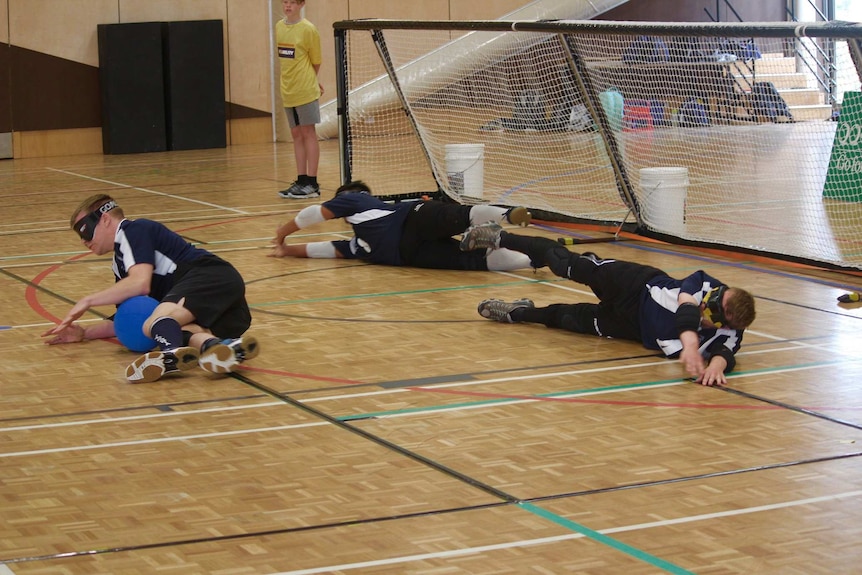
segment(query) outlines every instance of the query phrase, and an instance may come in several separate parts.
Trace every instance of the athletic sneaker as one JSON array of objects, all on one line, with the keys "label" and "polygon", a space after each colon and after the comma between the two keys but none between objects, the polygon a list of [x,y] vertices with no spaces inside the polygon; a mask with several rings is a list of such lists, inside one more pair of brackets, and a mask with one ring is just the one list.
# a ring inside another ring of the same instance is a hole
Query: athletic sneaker
[{"label": "athletic sneaker", "polygon": [[298,193],[302,185],[298,181],[294,181],[289,187],[285,189],[278,192],[278,195],[282,198],[286,199],[291,197],[290,194],[293,193]]},{"label": "athletic sneaker", "polygon": [[496,321],[506,323],[515,323],[510,316],[511,312],[517,309],[524,308],[534,308],[535,304],[531,299],[523,298],[510,303],[497,299],[490,299],[480,302],[478,308],[478,312],[482,317]]},{"label": "athletic sneaker", "polygon": [[225,339],[205,349],[202,353],[198,364],[205,370],[214,373],[221,374],[233,372],[242,363],[257,356],[259,352],[259,344],[254,336],[246,335],[242,337]]},{"label": "athletic sneaker", "polygon": [[285,197],[292,199],[315,198],[320,196],[320,187],[316,184],[303,184],[298,187],[298,189],[289,188]]},{"label": "athletic sneaker", "polygon": [[531,213],[525,208],[520,206],[511,208],[505,214],[507,221],[511,224],[524,227],[529,225],[531,221]]},{"label": "athletic sneaker", "polygon": [[490,221],[469,227],[463,234],[460,246],[461,251],[469,251],[477,249],[487,248],[498,249],[500,242],[500,234],[502,230],[502,226],[495,222]]},{"label": "athletic sneaker", "polygon": [[131,383],[147,383],[156,381],[166,374],[188,370],[198,365],[199,355],[198,350],[192,347],[179,347],[172,350],[154,351],[147,353],[139,357],[126,368],[126,378]]}]

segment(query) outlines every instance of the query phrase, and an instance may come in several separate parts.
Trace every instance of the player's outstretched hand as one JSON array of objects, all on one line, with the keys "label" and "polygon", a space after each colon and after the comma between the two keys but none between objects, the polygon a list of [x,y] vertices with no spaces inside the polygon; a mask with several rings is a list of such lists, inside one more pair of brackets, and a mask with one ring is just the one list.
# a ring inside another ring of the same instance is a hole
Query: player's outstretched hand
[{"label": "player's outstretched hand", "polygon": [[710,364],[706,368],[701,377],[696,380],[696,382],[706,386],[724,386],[727,382],[723,369],[714,365]]},{"label": "player's outstretched hand", "polygon": [[60,328],[61,324],[43,333],[42,337],[54,336],[52,338],[45,341],[46,344],[51,345],[71,343],[76,343],[84,340],[84,329],[76,324],[73,323],[64,327]]},{"label": "player's outstretched hand", "polygon": [[288,255],[287,248],[284,243],[279,241],[274,240],[271,242],[272,250],[268,257],[284,257]]}]

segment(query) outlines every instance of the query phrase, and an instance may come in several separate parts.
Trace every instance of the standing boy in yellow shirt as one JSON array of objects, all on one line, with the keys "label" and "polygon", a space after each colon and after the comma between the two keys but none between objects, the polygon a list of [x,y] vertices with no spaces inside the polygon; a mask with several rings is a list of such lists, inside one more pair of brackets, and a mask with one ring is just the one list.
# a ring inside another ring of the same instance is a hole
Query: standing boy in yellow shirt
[{"label": "standing boy in yellow shirt", "polygon": [[285,17],[276,24],[276,40],[281,72],[280,90],[294,145],[294,151],[297,167],[297,179],[286,189],[279,192],[281,198],[313,198],[321,195],[317,178],[320,153],[315,126],[320,120],[320,109],[319,100],[324,90],[317,77],[322,60],[319,33],[316,27],[301,15],[306,0],[282,0],[282,6]]}]

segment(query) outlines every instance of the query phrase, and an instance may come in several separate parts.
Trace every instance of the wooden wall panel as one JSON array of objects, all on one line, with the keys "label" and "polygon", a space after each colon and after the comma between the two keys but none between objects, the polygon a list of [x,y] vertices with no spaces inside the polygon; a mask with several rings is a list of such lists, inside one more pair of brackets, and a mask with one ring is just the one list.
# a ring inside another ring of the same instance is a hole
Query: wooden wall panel
[{"label": "wooden wall panel", "polygon": [[9,28],[8,5],[8,0],[0,0],[0,43],[5,44],[9,43]]},{"label": "wooden wall panel", "polygon": [[15,159],[61,156],[76,154],[102,154],[102,133],[100,128],[85,128],[83,129],[54,130],[15,132],[13,140],[14,154]]},{"label": "wooden wall panel", "polygon": [[248,0],[228,0],[227,5],[226,30],[227,38],[235,40],[227,43],[226,71],[229,71],[227,90],[231,102],[250,108],[273,113],[273,104],[271,82],[271,57],[270,53],[272,44],[271,34],[267,33],[270,27],[269,11],[259,8],[263,3],[257,2],[250,6]]},{"label": "wooden wall panel", "polygon": [[455,20],[480,20],[497,19],[522,7],[527,3],[522,0],[479,0],[471,2],[456,1],[452,0],[450,8],[450,19]]},{"label": "wooden wall panel", "polygon": [[118,23],[117,0],[91,0],[71,2],[58,2],[54,0],[6,0],[8,4],[10,43],[15,46],[93,66],[98,66],[98,50],[96,28],[98,24]]},{"label": "wooden wall panel", "polygon": [[[275,20],[282,16],[280,0],[79,0],[63,2],[56,0],[0,0],[0,42],[81,65],[98,68],[97,25],[126,22],[220,19],[225,22],[225,96],[232,108],[247,111],[242,118],[257,118],[251,132],[243,132],[242,141],[254,134],[266,136],[267,141],[275,135],[276,141],[289,141],[289,135],[274,80],[277,76],[273,54],[273,27]],[[327,102],[335,98],[334,44],[331,24],[337,20],[366,18],[431,19],[496,19],[527,4],[527,0],[428,0],[424,2],[393,2],[389,0],[307,0],[306,15],[321,30],[324,61],[320,77],[325,90],[323,101]],[[681,20],[706,21],[705,6],[714,12],[716,3],[711,0],[661,2],[657,0],[633,0],[608,13],[606,19]],[[745,3],[741,15],[748,21],[782,20],[784,0],[766,0],[758,3]],[[80,94],[98,91],[96,86],[76,88],[72,85],[69,89]],[[87,123],[66,122],[55,129],[66,129]],[[269,118],[270,130],[261,132],[261,118]],[[13,109],[12,125],[16,132],[22,129],[15,126]],[[12,83],[34,79],[16,79],[13,75]],[[68,153],[79,152],[71,148]]]},{"label": "wooden wall panel", "polygon": [[121,22],[172,21],[217,19],[225,20],[227,16],[225,0],[148,0],[144,2],[137,0],[118,0]]}]

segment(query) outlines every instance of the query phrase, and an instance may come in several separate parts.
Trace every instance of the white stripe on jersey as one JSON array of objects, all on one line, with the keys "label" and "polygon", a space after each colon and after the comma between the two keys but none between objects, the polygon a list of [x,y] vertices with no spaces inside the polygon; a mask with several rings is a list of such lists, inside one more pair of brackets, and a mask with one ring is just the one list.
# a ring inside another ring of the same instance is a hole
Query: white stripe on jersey
[{"label": "white stripe on jersey", "polygon": [[393,215],[395,211],[379,209],[372,209],[353,214],[344,218],[349,223],[355,225]]}]

